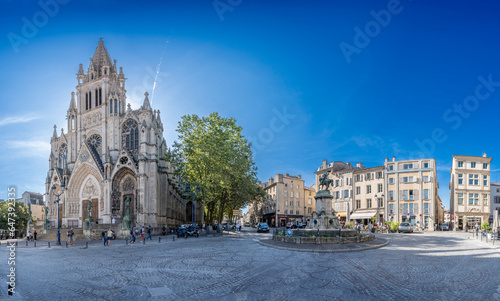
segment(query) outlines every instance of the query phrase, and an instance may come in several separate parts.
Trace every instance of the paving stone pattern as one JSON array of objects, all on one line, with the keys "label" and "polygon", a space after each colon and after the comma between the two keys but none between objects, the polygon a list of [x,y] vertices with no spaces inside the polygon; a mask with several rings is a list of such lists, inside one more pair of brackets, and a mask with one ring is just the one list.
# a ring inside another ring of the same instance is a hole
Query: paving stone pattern
[{"label": "paving stone pattern", "polygon": [[[316,253],[281,250],[262,246],[257,242],[262,238],[269,238],[270,234],[257,234],[253,228],[246,228],[243,232],[219,237],[204,237],[173,240],[149,241],[145,244],[125,245],[125,241],[113,241],[111,247],[104,247],[98,242],[91,243],[88,249],[83,249],[79,246],[66,247],[18,247],[16,256],[17,294],[11,300],[458,300],[500,300],[500,247],[468,238],[468,234],[451,232],[400,234],[377,234],[381,238],[389,240],[389,245],[378,249],[346,253]],[[8,250],[3,242],[0,251],[0,273],[5,280],[8,273]],[[0,290],[0,299],[7,299],[7,289],[5,283]]]}]

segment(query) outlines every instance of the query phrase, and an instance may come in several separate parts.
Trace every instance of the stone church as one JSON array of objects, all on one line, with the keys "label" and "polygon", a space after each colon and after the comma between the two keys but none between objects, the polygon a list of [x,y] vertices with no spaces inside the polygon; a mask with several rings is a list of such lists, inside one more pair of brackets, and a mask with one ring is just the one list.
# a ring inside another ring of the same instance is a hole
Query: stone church
[{"label": "stone church", "polygon": [[59,206],[60,214],[59,220],[62,226],[80,228],[89,214],[93,222],[103,225],[110,225],[114,218],[116,227],[120,227],[127,210],[133,226],[150,225],[154,227],[170,227],[185,223],[191,223],[193,214],[195,222],[203,222],[203,208],[183,195],[184,185],[174,174],[173,166],[164,159],[167,148],[163,133],[163,126],[159,111],[152,109],[146,92],[142,106],[134,111],[126,101],[126,80],[122,67],[117,68],[116,60],[112,60],[102,40],[100,40],[86,72],[80,63],[78,71],[76,91],[72,92],[67,115],[67,132],[61,129],[59,136],[55,125],[51,143],[51,149],[46,184],[48,218],[53,226],[57,226],[57,205],[54,193],[61,193]]}]

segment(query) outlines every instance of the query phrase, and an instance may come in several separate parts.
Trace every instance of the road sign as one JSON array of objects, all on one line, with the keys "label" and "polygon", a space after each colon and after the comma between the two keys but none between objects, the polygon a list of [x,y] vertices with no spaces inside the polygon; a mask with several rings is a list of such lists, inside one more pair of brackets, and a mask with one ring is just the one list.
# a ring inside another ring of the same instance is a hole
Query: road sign
[{"label": "road sign", "polygon": [[294,233],[293,232],[292,229],[288,229],[287,231],[287,235],[290,236]]},{"label": "road sign", "polygon": [[233,216],[241,216],[242,214],[242,210],[233,210]]}]

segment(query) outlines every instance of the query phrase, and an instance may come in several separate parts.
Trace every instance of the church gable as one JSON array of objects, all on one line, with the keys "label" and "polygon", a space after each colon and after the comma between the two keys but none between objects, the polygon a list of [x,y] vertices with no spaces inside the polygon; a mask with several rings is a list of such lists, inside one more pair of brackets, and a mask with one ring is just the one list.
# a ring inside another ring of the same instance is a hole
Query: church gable
[{"label": "church gable", "polygon": [[136,161],[126,148],[123,148],[120,153],[118,157],[114,168],[111,175],[112,179],[118,171],[123,168],[126,167],[132,170],[134,174],[138,174],[138,167]]},{"label": "church gable", "polygon": [[85,138],[76,161],[75,168],[75,169],[84,164],[88,164],[92,166],[98,170],[103,176],[104,172],[104,166],[97,151],[88,143]]}]

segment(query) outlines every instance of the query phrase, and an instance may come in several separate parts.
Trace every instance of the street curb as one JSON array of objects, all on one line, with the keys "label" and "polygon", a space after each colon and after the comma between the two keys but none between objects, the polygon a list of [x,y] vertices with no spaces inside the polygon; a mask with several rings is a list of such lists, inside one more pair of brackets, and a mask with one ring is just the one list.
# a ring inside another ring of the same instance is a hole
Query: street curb
[{"label": "street curb", "polygon": [[347,249],[325,250],[321,250],[303,249],[277,246],[270,244],[262,242],[262,239],[258,241],[260,245],[272,248],[283,250],[293,251],[300,252],[321,253],[340,253],[355,252],[368,250],[380,248],[388,245],[389,241],[384,239],[382,239],[386,241],[384,243],[377,245],[362,248],[356,249]]}]

